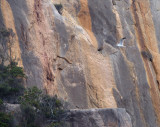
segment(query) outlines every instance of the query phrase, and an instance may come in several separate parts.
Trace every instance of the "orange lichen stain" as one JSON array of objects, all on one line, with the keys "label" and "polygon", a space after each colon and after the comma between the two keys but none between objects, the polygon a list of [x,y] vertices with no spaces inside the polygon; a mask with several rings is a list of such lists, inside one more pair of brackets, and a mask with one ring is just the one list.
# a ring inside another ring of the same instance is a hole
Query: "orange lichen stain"
[{"label": "orange lichen stain", "polygon": [[[140,113],[140,115],[143,120],[144,126],[145,124],[145,120],[143,111],[141,107],[139,95],[139,91],[137,81],[137,77],[135,73],[134,67],[134,63],[130,62],[127,58],[125,53],[125,49],[120,49],[121,52],[126,63],[127,63],[128,67],[130,70],[130,74],[135,85],[135,89],[136,99],[137,100]],[[113,11],[116,17],[116,24],[117,22],[116,26],[116,30],[117,30],[116,34],[117,38],[122,38],[123,36],[123,30],[121,21],[119,13],[116,9],[116,7]]]},{"label": "orange lichen stain", "polygon": [[80,0],[81,4],[81,9],[78,15],[78,19],[79,21],[81,26],[86,30],[90,37],[92,41],[92,45],[96,48],[98,47],[98,44],[95,36],[93,32],[92,31],[92,23],[89,10],[88,5],[88,4],[87,0]]},{"label": "orange lichen stain", "polygon": [[0,0],[1,4],[1,10],[3,18],[2,20],[4,21],[4,26],[5,24],[6,29],[12,29],[15,35],[14,40],[13,46],[11,48],[12,54],[12,58],[18,60],[18,62],[17,60],[19,66],[24,66],[22,65],[21,56],[21,52],[18,39],[17,33],[15,27],[14,17],[12,11],[12,10],[9,3],[8,4],[7,0]]},{"label": "orange lichen stain", "polygon": [[[138,44],[137,44],[140,51],[147,50],[149,50],[153,56],[153,66],[155,73],[156,71],[157,78],[159,78],[160,66],[159,68],[160,59],[158,51],[157,41],[155,31],[154,24],[151,17],[152,17],[150,10],[150,5],[148,0],[143,0],[139,1],[132,1],[132,7],[131,9],[133,17],[134,20],[136,25],[135,28],[136,36]],[[157,122],[160,126],[160,107],[159,109],[160,101],[160,97],[156,81],[154,81],[154,76],[152,73],[152,71],[149,65],[149,61],[146,59],[142,57],[143,63],[144,61],[144,66],[146,71],[147,77],[148,82],[150,86],[150,92],[152,100],[157,118]]]}]

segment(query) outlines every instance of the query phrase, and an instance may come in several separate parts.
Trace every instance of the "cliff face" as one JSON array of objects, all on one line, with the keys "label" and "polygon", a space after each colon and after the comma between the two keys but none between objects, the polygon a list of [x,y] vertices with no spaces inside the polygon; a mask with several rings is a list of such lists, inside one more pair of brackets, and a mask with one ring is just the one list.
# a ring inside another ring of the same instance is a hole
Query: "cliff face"
[{"label": "cliff face", "polygon": [[[51,95],[57,94],[63,100],[69,103],[69,108],[125,108],[132,118],[133,127],[156,127],[160,126],[160,98],[159,94],[160,72],[160,57],[159,53],[160,43],[160,32],[159,28],[160,24],[160,4],[159,0],[62,0],[64,1],[56,0],[15,0],[0,0],[0,28],[11,28],[15,34],[14,41],[15,42],[12,48],[12,57],[17,59],[19,65],[24,67],[24,70],[27,76],[26,86],[31,86],[35,85],[44,90]],[[125,42],[126,48],[120,48],[116,47],[116,43],[124,36],[127,38]],[[62,15],[60,15],[54,5],[62,3],[63,8]],[[151,55],[149,58],[141,54],[144,52]],[[100,51],[97,49],[103,49]]]},{"label": "cliff face", "polygon": [[[68,117],[66,121],[65,122],[65,127],[132,127],[132,124],[131,119],[128,113],[126,113],[126,110],[121,108],[118,108],[114,109],[77,109],[73,109],[68,111],[67,113]],[[23,121],[22,112],[19,104],[11,104],[5,103],[5,112],[10,113],[13,115],[12,126],[15,127],[19,126],[21,124],[20,121]],[[41,121],[42,127],[46,127],[45,125],[46,123]]]}]

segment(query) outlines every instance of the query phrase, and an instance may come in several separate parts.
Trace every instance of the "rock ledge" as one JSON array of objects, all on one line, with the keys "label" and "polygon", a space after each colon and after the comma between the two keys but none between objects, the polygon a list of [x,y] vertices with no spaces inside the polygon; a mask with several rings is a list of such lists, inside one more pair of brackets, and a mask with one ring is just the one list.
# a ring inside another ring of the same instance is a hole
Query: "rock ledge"
[{"label": "rock ledge", "polygon": [[71,115],[70,123],[70,127],[132,127],[132,124],[131,119],[129,115],[126,111],[126,110],[122,108],[119,108],[115,109],[86,109],[82,110],[76,109],[70,110],[70,117]]}]

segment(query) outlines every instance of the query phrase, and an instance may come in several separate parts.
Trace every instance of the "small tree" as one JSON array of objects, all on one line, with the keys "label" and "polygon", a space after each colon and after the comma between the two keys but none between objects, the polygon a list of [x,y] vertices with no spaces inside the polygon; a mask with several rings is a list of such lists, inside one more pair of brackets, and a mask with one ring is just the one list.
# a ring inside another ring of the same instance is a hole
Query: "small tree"
[{"label": "small tree", "polygon": [[0,64],[0,97],[2,100],[9,101],[11,97],[13,101],[14,99],[16,103],[17,99],[17,97],[23,94],[23,92],[24,88],[22,84],[23,84],[23,79],[25,76],[25,75],[22,68],[17,66],[17,63],[12,61],[8,66],[4,66],[3,64]]},{"label": "small tree", "polygon": [[[41,124],[43,124],[38,121],[43,121],[44,123],[52,125],[52,127],[56,127],[60,126],[63,122],[62,122],[64,119],[66,115],[65,110],[64,112],[63,107],[61,103],[57,98],[58,97],[51,97],[42,93],[43,92],[36,87],[31,87],[33,88],[28,88],[24,93],[24,95],[20,97],[21,108],[23,112],[24,120],[22,123],[25,123],[26,127],[31,124],[35,126],[41,126]],[[31,117],[29,116],[32,116],[32,119],[30,119]],[[39,122],[36,122],[37,121]]]},{"label": "small tree", "polygon": [[0,127],[11,127],[12,123],[11,125],[12,118],[11,115],[8,114],[3,112],[0,112]]}]

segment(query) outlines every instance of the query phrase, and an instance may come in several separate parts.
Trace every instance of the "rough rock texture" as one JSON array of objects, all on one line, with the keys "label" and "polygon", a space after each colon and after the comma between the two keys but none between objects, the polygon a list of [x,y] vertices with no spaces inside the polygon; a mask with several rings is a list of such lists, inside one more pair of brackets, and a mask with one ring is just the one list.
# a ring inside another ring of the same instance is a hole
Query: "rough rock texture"
[{"label": "rough rock texture", "polygon": [[132,124],[130,116],[126,113],[125,109],[89,109],[87,110],[71,110],[70,113],[70,118],[71,116],[69,127],[132,127]]},{"label": "rough rock texture", "polygon": [[[79,109],[75,109],[69,110],[67,114],[68,114],[67,121],[65,122],[65,126],[68,127],[132,127],[132,124],[131,119],[129,115],[126,111],[126,110],[121,108],[117,108],[115,109],[85,109],[81,110]],[[14,125],[12,126],[18,126],[23,117],[22,118],[22,113],[19,104],[13,104],[5,103],[5,112],[11,113],[14,117],[13,121]]]},{"label": "rough rock texture", "polygon": [[[14,39],[15,43],[12,47],[12,57],[17,59],[21,67],[22,65],[27,76],[26,86],[31,86],[35,85],[44,90],[51,95],[57,94],[61,99],[69,103],[69,108],[125,108],[131,117],[132,121],[133,127],[160,127],[160,96],[159,92],[160,86],[160,56],[159,52],[160,44],[160,32],[159,28],[160,24],[159,11],[160,4],[159,0],[52,0],[0,0],[0,27],[11,28],[16,35]],[[127,38],[125,42],[126,48],[120,48],[116,47],[116,43],[124,36]],[[62,15],[59,14],[54,5],[55,3],[57,4],[61,3],[63,7]],[[152,55],[152,59],[142,55],[142,51],[148,52]],[[101,51],[96,50],[101,49]]]}]

